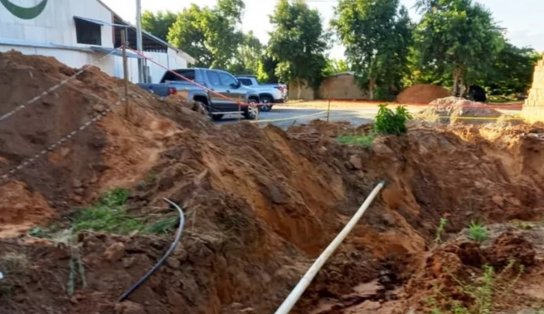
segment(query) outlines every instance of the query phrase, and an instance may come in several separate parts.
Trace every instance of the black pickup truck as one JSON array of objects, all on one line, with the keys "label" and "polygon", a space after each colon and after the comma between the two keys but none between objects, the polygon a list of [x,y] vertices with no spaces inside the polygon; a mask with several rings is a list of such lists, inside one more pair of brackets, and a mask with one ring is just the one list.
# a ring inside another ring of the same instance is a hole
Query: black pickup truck
[{"label": "black pickup truck", "polygon": [[[258,115],[259,96],[257,92],[242,85],[237,78],[227,72],[219,70],[196,68],[191,68],[187,69],[179,69],[165,72],[159,84],[137,84],[142,88],[160,96],[168,96],[174,94],[181,95],[187,102],[201,106],[207,110],[207,111],[214,120],[219,120],[226,114],[240,113],[247,119],[255,119]],[[186,80],[179,76],[180,75],[192,81],[192,82]]]}]

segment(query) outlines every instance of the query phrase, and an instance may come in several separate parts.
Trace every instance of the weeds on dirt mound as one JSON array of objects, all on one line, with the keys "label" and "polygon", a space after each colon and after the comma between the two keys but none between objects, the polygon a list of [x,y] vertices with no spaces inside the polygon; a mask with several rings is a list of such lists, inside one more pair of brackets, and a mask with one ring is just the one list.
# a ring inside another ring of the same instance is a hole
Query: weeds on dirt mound
[{"label": "weeds on dirt mound", "polygon": [[340,136],[337,138],[338,142],[342,144],[347,145],[361,146],[367,148],[371,147],[376,137],[376,133],[368,133],[370,134],[362,135],[344,135]]},{"label": "weeds on dirt mound", "polygon": [[470,226],[469,224],[468,235],[469,239],[480,243],[483,242],[488,239],[489,235],[486,227],[479,223],[471,222]]},{"label": "weeds on dirt mound", "polygon": [[[461,297],[462,303],[458,298],[461,296],[457,293],[455,296],[442,293],[442,288],[436,287],[435,295],[431,297],[427,300],[427,304],[432,308],[431,313],[440,314],[444,313],[465,314],[491,314],[495,313],[498,306],[504,299],[508,299],[515,287],[524,271],[523,265],[519,265],[515,260],[511,260],[510,262],[502,271],[498,272],[490,265],[483,265],[478,276],[466,280],[462,280],[454,277],[453,281],[458,290],[465,297]],[[437,302],[440,299],[445,302]]]},{"label": "weeds on dirt mound", "polygon": [[380,134],[399,135],[407,132],[406,122],[412,118],[411,114],[408,111],[405,106],[398,106],[394,111],[388,108],[386,104],[381,104],[375,121],[374,128],[376,132]]},{"label": "weeds on dirt mound", "polygon": [[121,234],[127,234],[136,231],[143,230],[144,226],[140,219],[128,216],[125,205],[130,193],[124,189],[115,189],[108,192],[96,203],[89,208],[84,209],[75,217],[73,227],[75,232],[84,230],[109,232]]}]

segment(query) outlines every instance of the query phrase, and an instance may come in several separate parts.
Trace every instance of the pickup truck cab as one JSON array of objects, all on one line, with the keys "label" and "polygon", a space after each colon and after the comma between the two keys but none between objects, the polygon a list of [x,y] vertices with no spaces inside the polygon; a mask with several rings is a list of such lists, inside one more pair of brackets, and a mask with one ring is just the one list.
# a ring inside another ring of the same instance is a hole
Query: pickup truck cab
[{"label": "pickup truck cab", "polygon": [[178,69],[165,72],[159,84],[137,84],[142,88],[160,96],[168,96],[174,94],[182,96],[185,100],[191,104],[203,107],[214,120],[219,120],[226,114],[241,113],[246,119],[255,119],[258,114],[259,97],[257,92],[242,85],[239,80],[229,73],[221,70],[196,68],[191,68],[187,69]]},{"label": "pickup truck cab", "polygon": [[273,104],[286,102],[288,100],[287,91],[287,86],[283,84],[260,84],[257,79],[255,75],[241,75],[236,77],[241,83],[241,84],[254,90],[258,93],[261,103],[260,110],[264,111],[268,111],[272,110]]}]

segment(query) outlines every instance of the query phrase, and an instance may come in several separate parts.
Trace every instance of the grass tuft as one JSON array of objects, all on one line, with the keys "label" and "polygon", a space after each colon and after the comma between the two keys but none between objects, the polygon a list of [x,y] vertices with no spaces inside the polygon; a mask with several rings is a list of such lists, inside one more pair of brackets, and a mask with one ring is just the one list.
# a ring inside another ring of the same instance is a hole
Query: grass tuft
[{"label": "grass tuft", "polygon": [[346,145],[350,145],[359,146],[367,148],[372,147],[374,141],[376,137],[376,133],[369,133],[371,134],[361,135],[343,135],[338,137],[337,140],[340,143]]},{"label": "grass tuft", "polygon": [[479,223],[473,222],[471,222],[470,226],[469,224],[468,235],[469,239],[470,239],[479,243],[483,242],[489,238],[489,233],[486,227]]}]

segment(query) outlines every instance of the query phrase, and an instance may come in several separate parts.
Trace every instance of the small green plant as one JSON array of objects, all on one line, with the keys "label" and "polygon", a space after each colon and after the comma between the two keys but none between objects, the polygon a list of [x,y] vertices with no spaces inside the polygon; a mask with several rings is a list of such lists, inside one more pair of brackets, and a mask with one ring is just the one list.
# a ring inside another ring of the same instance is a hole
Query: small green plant
[{"label": "small green plant", "polygon": [[125,205],[130,195],[130,193],[127,189],[117,188],[112,190],[105,193],[99,202],[99,204],[110,207],[114,207],[121,206]]},{"label": "small green plant", "polygon": [[350,145],[361,146],[366,148],[371,147],[376,137],[376,133],[368,133],[370,134],[362,135],[343,135],[338,137],[337,139],[339,143],[346,145]]},{"label": "small green plant", "polygon": [[146,227],[145,232],[149,233],[158,234],[164,234],[169,232],[173,230],[177,227],[179,222],[179,218],[177,217],[171,217],[164,219],[156,222]]},{"label": "small green plant", "polygon": [[469,224],[468,235],[469,239],[480,243],[483,242],[488,239],[489,236],[488,231],[486,227],[479,223],[473,222],[471,222],[470,226]]},{"label": "small green plant", "polygon": [[375,131],[379,134],[384,134],[399,135],[407,132],[406,123],[408,120],[412,119],[412,116],[404,106],[398,106],[394,111],[388,108],[386,104],[381,104],[378,112],[374,126]]},{"label": "small green plant", "polygon": [[129,196],[129,191],[122,189],[116,189],[106,193],[100,200],[89,208],[84,209],[76,215],[73,225],[74,232],[86,230],[112,232],[112,233],[125,234],[135,231],[139,231],[143,229],[144,225],[139,219],[129,216],[126,211],[125,204]]},{"label": "small green plant", "polygon": [[434,242],[437,244],[442,242],[442,236],[445,230],[446,224],[447,226],[448,220],[445,218],[441,218],[438,226],[436,232],[436,234]]}]

